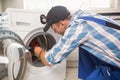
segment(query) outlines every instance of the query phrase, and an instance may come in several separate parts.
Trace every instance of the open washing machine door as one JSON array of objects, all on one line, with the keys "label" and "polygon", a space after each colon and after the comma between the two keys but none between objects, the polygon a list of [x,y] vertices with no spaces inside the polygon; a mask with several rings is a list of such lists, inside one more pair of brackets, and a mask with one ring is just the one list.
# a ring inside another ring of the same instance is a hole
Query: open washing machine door
[{"label": "open washing machine door", "polygon": [[23,43],[21,39],[20,39],[18,35],[17,35],[13,32],[6,30],[0,30],[0,80],[23,80],[25,75],[26,75],[26,71],[27,63],[30,63],[31,61],[31,55],[30,55],[31,53],[25,48]]},{"label": "open washing machine door", "polygon": [[35,55],[34,50],[35,46],[40,46],[41,47],[46,51],[47,51],[53,47],[56,43],[56,39],[55,38],[59,36],[56,36],[55,32],[54,35],[51,35],[51,33],[47,33],[42,31],[44,29],[42,28],[38,28],[29,33],[25,39],[23,40],[25,43],[26,48],[31,52],[32,56],[32,65],[38,67],[42,67],[46,66],[42,63],[40,58]]},{"label": "open washing machine door", "polygon": [[36,29],[35,29],[28,34],[24,39],[23,42],[24,40],[24,45],[25,43],[27,50],[28,48],[31,53],[32,59],[32,64],[30,64],[31,67],[28,72],[29,75],[24,79],[27,80],[63,80],[65,79],[66,67],[66,60],[63,60],[61,63],[51,66],[52,67],[46,66],[42,63],[40,58],[36,56],[33,50],[34,50],[34,48],[36,45],[41,47],[45,50],[47,51],[51,49],[53,46],[54,45],[56,44],[56,41],[57,43],[60,37],[60,35],[58,35],[52,31],[47,32],[47,33],[43,31],[43,28],[38,28]]}]

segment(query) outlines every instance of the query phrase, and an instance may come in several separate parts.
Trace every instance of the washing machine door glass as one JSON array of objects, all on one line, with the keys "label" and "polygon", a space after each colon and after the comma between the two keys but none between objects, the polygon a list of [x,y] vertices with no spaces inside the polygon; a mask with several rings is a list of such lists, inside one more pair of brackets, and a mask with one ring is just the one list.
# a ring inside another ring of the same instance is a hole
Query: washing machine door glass
[{"label": "washing machine door glass", "polygon": [[31,58],[29,51],[23,46],[21,39],[20,41],[19,38],[15,37],[18,36],[13,34],[13,33],[9,31],[3,30],[4,31],[0,31],[0,36],[1,34],[0,39],[0,80],[23,80],[26,72],[26,68],[28,61],[30,64]]},{"label": "washing machine door glass", "polygon": [[27,41],[26,45],[27,47],[30,51],[32,55],[32,65],[36,66],[37,67],[42,67],[45,65],[41,62],[40,58],[35,55],[34,51],[34,47],[37,46],[38,46],[42,48],[47,51],[53,47],[54,44],[55,46],[56,40],[55,39],[51,34],[43,32],[39,32],[31,36],[29,40]]}]

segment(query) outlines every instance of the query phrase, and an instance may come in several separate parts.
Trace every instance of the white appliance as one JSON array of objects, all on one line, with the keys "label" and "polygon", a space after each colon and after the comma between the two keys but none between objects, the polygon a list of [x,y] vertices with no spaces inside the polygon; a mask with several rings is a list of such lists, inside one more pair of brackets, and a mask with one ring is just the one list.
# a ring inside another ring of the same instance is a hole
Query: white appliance
[{"label": "white appliance", "polygon": [[26,72],[29,68],[30,66],[27,65],[31,63],[31,55],[29,51],[23,46],[23,42],[18,35],[13,32],[12,32],[8,30],[0,29],[0,80],[23,80],[24,76],[25,78]]},{"label": "white appliance", "polygon": [[[36,43],[40,45],[39,46],[43,47],[45,50],[49,50],[58,40],[60,36],[52,31],[53,30],[50,30],[46,33],[43,32],[43,27],[46,25],[43,25],[40,21],[40,15],[45,14],[45,12],[41,11],[35,11],[20,9],[14,9],[8,8],[2,15],[2,27],[4,27],[4,29],[12,31],[16,33],[22,40],[26,48],[31,52],[32,57],[32,61],[31,65],[29,62],[27,65],[28,68],[26,68],[26,74],[22,80],[63,80],[65,79],[66,69],[66,60],[64,60],[59,64],[55,65],[51,67],[45,66],[41,63],[41,60],[34,55],[33,49],[36,44]],[[11,79],[14,80],[16,79]]]}]

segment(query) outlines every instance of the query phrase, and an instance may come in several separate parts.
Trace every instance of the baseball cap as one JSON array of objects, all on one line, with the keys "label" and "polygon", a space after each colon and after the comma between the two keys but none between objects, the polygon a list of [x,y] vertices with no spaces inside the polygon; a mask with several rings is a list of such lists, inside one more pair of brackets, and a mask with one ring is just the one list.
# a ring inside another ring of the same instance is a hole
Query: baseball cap
[{"label": "baseball cap", "polygon": [[58,22],[58,21],[66,19],[70,14],[70,13],[66,7],[62,6],[54,6],[56,7],[52,7],[49,11],[46,18],[47,20],[46,26],[45,26],[43,30],[44,30],[44,32],[48,31],[49,27],[54,23]]}]

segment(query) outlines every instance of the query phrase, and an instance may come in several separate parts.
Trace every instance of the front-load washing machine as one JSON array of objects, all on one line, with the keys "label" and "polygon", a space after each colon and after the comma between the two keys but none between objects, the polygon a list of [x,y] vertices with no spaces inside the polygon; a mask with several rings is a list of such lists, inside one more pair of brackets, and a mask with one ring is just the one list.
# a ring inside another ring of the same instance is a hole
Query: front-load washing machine
[{"label": "front-load washing machine", "polygon": [[65,79],[66,69],[66,60],[64,60],[60,63],[51,67],[46,66],[42,64],[41,60],[37,57],[35,55],[33,51],[35,46],[37,45],[43,48],[47,51],[59,40],[60,37],[61,36],[55,33],[50,29],[47,33],[43,32],[43,28],[45,25],[40,22],[40,15],[42,15],[46,13],[47,12],[42,11],[38,11],[19,9],[12,9],[8,8],[2,15],[2,27],[4,27],[4,29],[12,31],[16,33],[22,40],[27,49],[31,52],[32,59],[31,63],[32,64],[28,63],[28,68],[26,68],[26,74],[28,74],[29,75],[25,76],[23,80],[55,80],[63,80]]},{"label": "front-load washing machine", "polygon": [[6,30],[0,29],[0,80],[23,80],[27,75],[26,73],[30,66],[28,65],[31,64],[31,59],[32,61],[31,54],[24,46],[23,42],[18,35],[13,32]]}]

